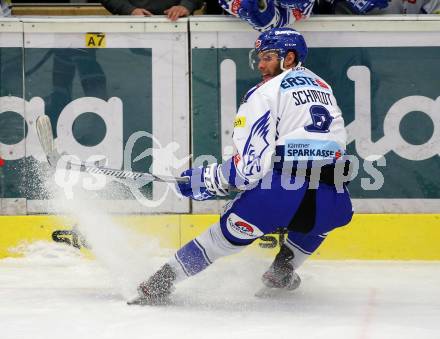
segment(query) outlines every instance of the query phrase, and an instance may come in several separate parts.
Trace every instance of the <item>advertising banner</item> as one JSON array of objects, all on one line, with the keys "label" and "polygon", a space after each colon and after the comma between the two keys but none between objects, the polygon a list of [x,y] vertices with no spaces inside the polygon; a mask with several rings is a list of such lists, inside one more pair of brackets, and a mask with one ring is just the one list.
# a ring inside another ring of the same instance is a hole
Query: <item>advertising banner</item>
[{"label": "advertising banner", "polygon": [[[94,162],[98,160],[110,168],[169,175],[175,175],[182,163],[176,164],[177,160],[187,158],[189,125],[188,114],[188,68],[186,23],[175,25],[170,29],[168,23],[157,22],[154,32],[149,32],[149,26],[144,23],[95,23],[91,33],[87,27],[73,23],[36,21],[24,23],[25,48],[15,50],[2,46],[2,75],[9,71],[8,78],[14,87],[6,82],[1,83],[2,98],[24,108],[19,120],[15,111],[1,104],[2,129],[0,135],[0,141],[8,147],[4,157],[8,166],[4,169],[7,187],[4,193],[5,198],[27,198],[27,213],[47,212],[51,207],[47,204],[48,192],[43,183],[48,167],[34,128],[37,117],[44,114],[48,115],[52,123],[55,142],[60,153],[66,153],[82,161]],[[58,189],[68,196],[79,187],[102,200],[106,209],[116,212],[159,212],[186,212],[189,202],[178,199],[175,194],[169,194],[170,187],[161,183],[137,183],[127,186],[113,181],[108,183],[104,177],[96,178],[70,171],[65,177],[55,175],[54,181]],[[179,126],[174,125],[173,120],[179,120]]]}]

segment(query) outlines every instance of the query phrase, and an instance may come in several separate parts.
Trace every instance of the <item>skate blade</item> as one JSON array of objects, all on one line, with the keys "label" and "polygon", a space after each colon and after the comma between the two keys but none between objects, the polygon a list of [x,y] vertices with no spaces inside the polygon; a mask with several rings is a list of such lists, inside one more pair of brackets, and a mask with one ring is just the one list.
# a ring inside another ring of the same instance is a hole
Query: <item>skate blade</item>
[{"label": "skate blade", "polygon": [[127,301],[127,305],[144,305],[145,303],[144,299],[139,297],[136,297]]},{"label": "skate blade", "polygon": [[138,296],[134,298],[127,301],[127,305],[151,306],[155,306],[166,305],[170,304],[171,302],[170,298],[168,297],[147,298]]}]

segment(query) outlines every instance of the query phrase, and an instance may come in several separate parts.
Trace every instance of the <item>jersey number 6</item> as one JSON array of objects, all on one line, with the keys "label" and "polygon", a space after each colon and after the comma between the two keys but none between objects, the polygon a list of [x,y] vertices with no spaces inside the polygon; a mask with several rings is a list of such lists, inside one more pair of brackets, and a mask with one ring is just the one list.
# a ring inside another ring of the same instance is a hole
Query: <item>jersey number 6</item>
[{"label": "jersey number 6", "polygon": [[309,132],[322,133],[329,133],[329,127],[333,119],[328,110],[324,106],[316,105],[312,105],[310,109],[311,118],[313,123],[304,127],[305,130]]}]

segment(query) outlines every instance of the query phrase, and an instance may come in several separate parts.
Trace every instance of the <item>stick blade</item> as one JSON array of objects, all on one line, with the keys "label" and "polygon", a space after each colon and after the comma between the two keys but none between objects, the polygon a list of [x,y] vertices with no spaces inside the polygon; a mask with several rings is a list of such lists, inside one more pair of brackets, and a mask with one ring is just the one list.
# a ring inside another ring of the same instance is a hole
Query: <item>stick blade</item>
[{"label": "stick blade", "polygon": [[37,118],[36,123],[36,127],[38,138],[45,154],[47,155],[52,153],[54,149],[54,143],[51,123],[49,117],[46,115],[42,115]]},{"label": "stick blade", "polygon": [[41,145],[49,163],[52,166],[56,165],[56,161],[60,158],[59,157],[58,153],[55,147],[53,135],[52,130],[52,126],[49,117],[46,115],[42,115],[37,118],[36,123],[36,128],[39,141]]}]

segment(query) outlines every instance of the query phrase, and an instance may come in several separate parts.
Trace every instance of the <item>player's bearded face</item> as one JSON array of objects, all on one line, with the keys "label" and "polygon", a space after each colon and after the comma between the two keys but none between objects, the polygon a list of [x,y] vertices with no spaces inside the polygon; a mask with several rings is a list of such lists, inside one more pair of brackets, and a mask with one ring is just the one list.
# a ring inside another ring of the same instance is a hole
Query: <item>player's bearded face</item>
[{"label": "player's bearded face", "polygon": [[262,76],[263,81],[267,81],[278,75],[282,73],[280,65],[280,59],[277,53],[273,51],[266,51],[258,54],[258,68]]}]

